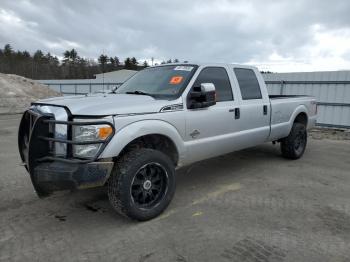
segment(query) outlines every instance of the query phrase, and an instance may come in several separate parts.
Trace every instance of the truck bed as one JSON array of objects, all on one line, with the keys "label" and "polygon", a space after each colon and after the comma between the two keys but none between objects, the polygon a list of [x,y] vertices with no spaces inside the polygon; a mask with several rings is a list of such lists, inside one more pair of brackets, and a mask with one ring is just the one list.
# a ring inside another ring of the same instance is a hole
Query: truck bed
[{"label": "truck bed", "polygon": [[[298,107],[303,106],[306,110],[306,114],[311,117],[315,111],[315,104],[316,102],[314,97],[303,95],[269,95],[271,107],[271,127],[270,140],[277,140],[281,138],[285,137],[290,133],[293,118],[293,114]],[[313,125],[313,121],[309,121],[309,126]]]}]

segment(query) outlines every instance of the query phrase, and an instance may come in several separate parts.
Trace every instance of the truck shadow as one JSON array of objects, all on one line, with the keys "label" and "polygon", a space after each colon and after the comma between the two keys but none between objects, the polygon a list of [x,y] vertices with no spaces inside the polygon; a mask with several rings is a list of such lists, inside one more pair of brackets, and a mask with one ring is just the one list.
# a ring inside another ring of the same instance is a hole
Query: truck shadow
[{"label": "truck shadow", "polygon": [[[229,183],[239,182],[242,177],[251,176],[255,176],[254,172],[247,172],[252,165],[255,167],[270,162],[273,157],[277,161],[286,161],[280,155],[279,147],[268,144],[264,144],[257,147],[251,148],[195,163],[189,166],[178,169],[176,173],[177,179],[177,191],[171,205],[180,206],[185,203],[187,198],[192,198],[191,194],[196,195],[196,191],[204,194],[210,192],[214,188]],[[106,187],[102,188],[88,189],[65,194],[63,198],[70,202],[72,198],[76,198],[73,206],[81,211],[84,210],[87,212],[107,216],[111,216],[121,222],[133,223],[116,213],[109,204]]]}]

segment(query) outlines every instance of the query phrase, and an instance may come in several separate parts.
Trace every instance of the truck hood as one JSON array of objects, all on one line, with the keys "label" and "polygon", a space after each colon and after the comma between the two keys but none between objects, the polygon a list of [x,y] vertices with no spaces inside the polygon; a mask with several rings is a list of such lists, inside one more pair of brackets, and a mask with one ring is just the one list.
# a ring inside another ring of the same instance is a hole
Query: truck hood
[{"label": "truck hood", "polygon": [[162,107],[173,104],[175,103],[172,101],[155,99],[149,96],[128,94],[92,94],[88,95],[71,96],[50,98],[38,101],[37,103],[42,103],[55,105],[66,106],[70,110],[73,115],[108,115],[127,114],[150,113],[159,112]]}]

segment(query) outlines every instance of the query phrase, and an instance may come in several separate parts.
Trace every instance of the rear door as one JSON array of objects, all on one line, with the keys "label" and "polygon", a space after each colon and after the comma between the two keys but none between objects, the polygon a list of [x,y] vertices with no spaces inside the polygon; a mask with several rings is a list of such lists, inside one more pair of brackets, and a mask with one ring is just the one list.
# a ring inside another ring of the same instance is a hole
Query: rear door
[{"label": "rear door", "polygon": [[239,127],[240,135],[240,139],[244,140],[245,147],[254,146],[266,141],[270,132],[270,103],[266,88],[265,87],[261,88],[257,75],[261,77],[260,82],[263,80],[259,72],[255,69],[240,67],[234,67],[233,69],[234,77],[240,93],[240,107],[239,105],[240,117],[236,123]]}]

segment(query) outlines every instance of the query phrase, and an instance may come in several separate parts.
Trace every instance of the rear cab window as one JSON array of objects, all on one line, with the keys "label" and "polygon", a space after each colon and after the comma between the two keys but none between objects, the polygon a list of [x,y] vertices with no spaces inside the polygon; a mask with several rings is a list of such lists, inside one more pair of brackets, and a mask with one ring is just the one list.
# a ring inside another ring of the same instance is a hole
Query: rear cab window
[{"label": "rear cab window", "polygon": [[262,95],[260,86],[257,78],[255,73],[252,69],[240,68],[234,68],[234,72],[236,76],[238,82],[242,97],[243,100],[260,99],[262,99]]}]

